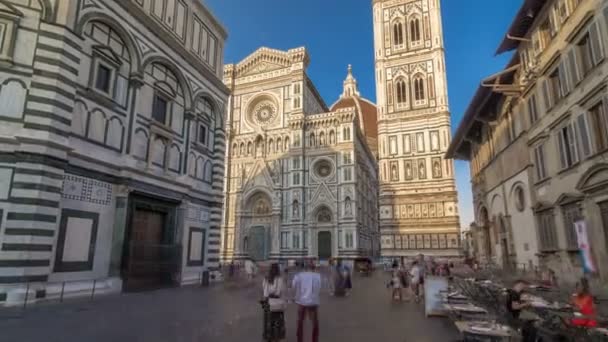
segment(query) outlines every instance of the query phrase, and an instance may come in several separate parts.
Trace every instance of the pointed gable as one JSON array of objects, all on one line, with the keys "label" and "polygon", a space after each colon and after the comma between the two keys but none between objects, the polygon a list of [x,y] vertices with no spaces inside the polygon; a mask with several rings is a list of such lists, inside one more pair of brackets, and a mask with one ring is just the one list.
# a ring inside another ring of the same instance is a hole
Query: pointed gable
[{"label": "pointed gable", "polygon": [[302,47],[285,51],[278,50],[265,47],[261,47],[243,60],[235,65],[227,65],[226,70],[234,68],[237,78],[259,74],[292,67],[295,63],[303,63],[304,68],[308,66],[309,58],[305,48]]}]

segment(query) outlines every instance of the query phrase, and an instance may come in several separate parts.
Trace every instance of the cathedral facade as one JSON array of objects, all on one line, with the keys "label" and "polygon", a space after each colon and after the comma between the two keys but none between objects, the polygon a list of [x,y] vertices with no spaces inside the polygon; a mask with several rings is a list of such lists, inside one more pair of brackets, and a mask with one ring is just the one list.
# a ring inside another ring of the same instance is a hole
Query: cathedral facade
[{"label": "cathedral facade", "polygon": [[459,252],[459,221],[453,162],[445,159],[445,153],[450,143],[451,134],[440,5],[439,0],[373,0],[373,11],[378,119],[379,173],[379,203],[382,256],[411,256],[421,253],[439,256],[456,256]]},{"label": "cathedral facade", "polygon": [[376,147],[377,146],[376,105],[360,97],[350,66],[341,98],[329,109],[306,74],[309,57],[304,47],[285,51],[261,48],[239,63],[224,66],[224,81],[231,91],[227,125],[227,155],[224,221],[223,232],[223,260],[230,260],[250,257],[258,261],[286,259],[313,258],[321,260],[338,257],[347,259],[378,254],[379,248]]}]

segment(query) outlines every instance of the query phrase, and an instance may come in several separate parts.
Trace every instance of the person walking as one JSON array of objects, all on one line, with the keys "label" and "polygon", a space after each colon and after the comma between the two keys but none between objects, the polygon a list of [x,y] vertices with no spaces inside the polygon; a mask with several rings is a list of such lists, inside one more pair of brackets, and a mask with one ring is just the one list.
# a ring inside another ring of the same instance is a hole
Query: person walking
[{"label": "person walking", "polygon": [[319,342],[319,333],[318,310],[320,303],[321,279],[320,274],[314,271],[314,264],[311,262],[306,265],[305,270],[295,275],[292,283],[292,287],[295,292],[295,302],[298,306],[297,315],[297,342],[304,342],[304,321],[307,315],[310,317],[313,326],[312,333],[312,342]]},{"label": "person walking", "polygon": [[270,268],[268,275],[264,278],[262,286],[263,288],[263,299],[261,302],[264,313],[264,322],[263,337],[266,342],[276,342],[285,339],[286,332],[285,329],[284,312],[286,308],[286,301],[284,297],[284,280],[281,276],[279,265],[277,263],[273,263]]},{"label": "person walking", "polygon": [[247,276],[247,280],[248,282],[252,282],[255,276],[257,266],[256,268],[256,266],[254,261],[250,258],[249,258],[245,260],[245,271]]},{"label": "person walking", "polygon": [[417,304],[420,300],[420,289],[422,277],[421,275],[422,273],[421,268],[418,262],[418,260],[415,260],[409,272],[410,277],[411,289],[413,294],[415,298],[415,301]]},{"label": "person walking", "polygon": [[393,265],[393,266],[390,283],[389,284],[392,289],[392,293],[391,298],[394,301],[402,301],[403,299],[403,295],[402,290],[403,286],[402,277],[402,273],[400,269],[395,265]]},{"label": "person walking", "polygon": [[342,297],[346,295],[346,274],[344,268],[340,259],[334,260],[335,264],[332,270],[333,295],[337,297]]}]

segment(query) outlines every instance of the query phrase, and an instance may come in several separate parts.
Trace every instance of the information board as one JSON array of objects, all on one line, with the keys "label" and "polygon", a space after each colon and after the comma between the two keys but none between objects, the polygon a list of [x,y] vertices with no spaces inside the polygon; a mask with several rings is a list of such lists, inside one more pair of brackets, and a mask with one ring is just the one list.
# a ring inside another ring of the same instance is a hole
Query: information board
[{"label": "information board", "polygon": [[442,299],[441,292],[448,292],[448,281],[446,277],[430,276],[426,276],[424,279],[424,288],[425,308],[425,312],[426,316],[445,316],[446,314],[443,304]]}]

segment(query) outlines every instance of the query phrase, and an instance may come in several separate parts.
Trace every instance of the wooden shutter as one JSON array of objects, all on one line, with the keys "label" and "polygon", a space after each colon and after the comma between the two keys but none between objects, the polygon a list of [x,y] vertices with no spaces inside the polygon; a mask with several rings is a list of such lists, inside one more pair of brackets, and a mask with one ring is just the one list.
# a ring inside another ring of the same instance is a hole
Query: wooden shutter
[{"label": "wooden shutter", "polygon": [[560,158],[560,165],[561,169],[565,169],[568,166],[567,163],[566,148],[563,134],[564,134],[562,129],[561,128],[558,132],[558,137],[557,135],[558,143],[558,147]]},{"label": "wooden shutter", "polygon": [[591,144],[588,126],[586,114],[583,113],[578,116],[577,120],[577,124],[579,133],[580,141],[581,139],[582,154],[585,158],[591,154]]},{"label": "wooden shutter", "polygon": [[573,88],[577,85],[580,80],[580,72],[579,74],[577,59],[576,51],[573,47],[568,53],[568,57],[569,67],[570,74],[569,72],[571,82],[570,84],[571,88]]},{"label": "wooden shutter", "polygon": [[545,110],[547,111],[552,108],[551,95],[551,93],[549,87],[549,81],[545,79],[542,83],[543,98],[545,106]]},{"label": "wooden shutter", "polygon": [[560,85],[561,89],[560,88],[562,98],[569,94],[570,88],[568,76],[568,70],[567,65],[568,65],[566,56],[563,56],[562,60],[560,63],[559,67],[558,76],[560,81]]},{"label": "wooden shutter", "polygon": [[575,163],[579,161],[579,157],[578,150],[579,150],[578,145],[577,133],[573,123],[567,126],[569,137],[569,145],[568,147],[571,155],[572,161],[572,163]]},{"label": "wooden shutter", "polygon": [[603,60],[605,56],[601,39],[600,31],[599,30],[599,26],[597,22],[593,22],[590,26],[589,31],[593,55],[593,60],[595,65],[599,64]]}]

